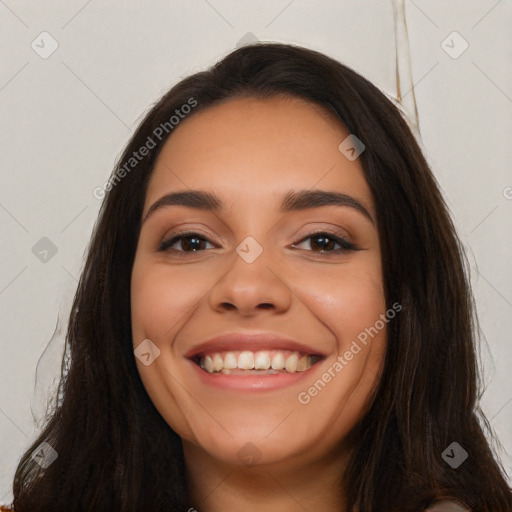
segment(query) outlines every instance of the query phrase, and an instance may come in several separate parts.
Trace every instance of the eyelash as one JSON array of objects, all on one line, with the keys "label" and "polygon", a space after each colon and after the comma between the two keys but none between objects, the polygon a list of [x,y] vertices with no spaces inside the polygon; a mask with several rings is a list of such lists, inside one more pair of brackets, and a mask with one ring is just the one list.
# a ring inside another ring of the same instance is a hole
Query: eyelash
[{"label": "eyelash", "polygon": [[[310,251],[316,254],[326,255],[343,254],[353,251],[361,250],[346,239],[328,231],[317,231],[303,238],[298,242],[299,244],[311,238],[319,238],[323,237],[331,239],[341,247],[341,248],[330,251]],[[196,238],[201,241],[212,243],[207,238],[196,232],[190,231],[192,232],[175,233],[171,234],[170,237],[162,241],[158,249],[159,252],[168,251],[177,242],[182,239],[191,238]],[[187,254],[192,254],[204,251],[185,251],[174,249],[172,251],[179,254],[179,257],[186,257]]]}]

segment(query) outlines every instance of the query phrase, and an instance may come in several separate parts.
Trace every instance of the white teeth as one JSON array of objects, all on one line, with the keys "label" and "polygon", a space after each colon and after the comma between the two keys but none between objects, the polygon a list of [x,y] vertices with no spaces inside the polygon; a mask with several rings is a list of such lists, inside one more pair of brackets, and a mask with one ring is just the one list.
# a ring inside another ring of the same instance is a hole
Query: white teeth
[{"label": "white teeth", "polygon": [[213,357],[213,371],[218,371],[222,370],[224,366],[223,361],[223,360],[220,354],[216,353]]},{"label": "white teeth", "polygon": [[277,352],[272,359],[271,365],[272,369],[277,370],[281,370],[285,368],[285,363],[284,356],[281,352]]},{"label": "white teeth", "polygon": [[285,369],[290,373],[292,373],[296,372],[297,368],[298,359],[298,355],[296,352],[286,359]]},{"label": "white teeth", "polygon": [[207,372],[211,373],[215,370],[213,370],[214,366],[213,361],[211,356],[207,355],[204,359],[203,361],[203,365]]},{"label": "white teeth", "polygon": [[232,370],[253,370],[262,372],[266,372],[270,375],[285,371],[291,373],[306,371],[317,362],[320,358],[316,356],[295,352],[276,350],[253,351],[235,351],[211,353],[200,358],[199,365],[205,370],[210,373],[217,373],[230,374]]},{"label": "white teeth", "polygon": [[268,352],[267,351],[263,351],[261,352],[257,352],[256,355],[254,362],[254,367],[255,369],[259,369],[266,370],[270,368],[270,357]]},{"label": "white teeth", "polygon": [[223,367],[224,365],[224,369],[233,369],[237,368],[237,360],[235,354],[232,352],[227,352],[225,357]]},{"label": "white teeth", "polygon": [[238,368],[240,369],[244,369],[248,370],[254,368],[254,354],[249,351],[245,351],[240,353],[238,360]]}]

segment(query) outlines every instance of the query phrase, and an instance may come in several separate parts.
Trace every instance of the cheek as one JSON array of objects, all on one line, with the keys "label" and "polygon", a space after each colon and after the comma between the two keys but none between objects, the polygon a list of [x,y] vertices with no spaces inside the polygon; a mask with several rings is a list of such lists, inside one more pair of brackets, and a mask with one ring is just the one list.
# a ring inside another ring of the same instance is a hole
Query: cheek
[{"label": "cheek", "polygon": [[337,268],[327,268],[314,274],[303,273],[303,277],[300,281],[300,292],[303,297],[307,297],[307,303],[312,311],[332,332],[338,341],[345,341],[350,337],[356,336],[365,329],[375,324],[380,314],[385,313],[386,306],[379,259],[369,256],[355,263]]},{"label": "cheek", "polygon": [[299,403],[308,405],[311,415],[319,417],[327,417],[333,436],[344,437],[363,415],[369,403],[381,369],[386,347],[387,323],[380,319],[386,314],[385,298],[379,268],[375,266],[373,270],[352,268],[350,272],[341,272],[334,278],[323,280],[316,280],[316,294],[309,302],[312,311],[331,332],[336,344],[331,355],[324,364],[323,372],[317,381],[310,383],[310,387],[304,389],[299,398]]},{"label": "cheek", "polygon": [[[184,438],[189,438],[191,429],[185,413],[190,405],[190,398],[181,386],[175,386],[176,379],[169,376],[175,374],[180,382],[179,371],[176,367],[176,356],[173,352],[174,346],[170,341],[174,335],[193,313],[209,287],[202,288],[199,282],[192,280],[197,271],[177,269],[150,261],[146,258],[138,257],[134,263],[131,279],[131,309],[133,342],[134,348],[147,338],[160,349],[159,355],[148,367],[136,360],[138,371],[150,399],[169,425]],[[194,417],[194,410],[189,416]]]},{"label": "cheek", "polygon": [[158,340],[168,339],[182,325],[204,298],[208,290],[207,282],[190,269],[183,270],[178,267],[172,269],[168,266],[145,262],[144,260],[136,261],[133,268],[131,286],[131,298],[132,324],[135,337],[149,338],[158,344]]},{"label": "cheek", "polygon": [[330,382],[329,391],[317,402],[326,408],[343,404],[350,398],[353,417],[358,415],[374,385],[382,363],[386,347],[387,325],[390,319],[386,320],[386,305],[379,260],[369,256],[349,265],[341,266],[334,271],[330,269],[303,278],[297,291],[314,316],[330,331],[330,336],[333,341],[332,352],[324,368],[330,372],[325,378]]}]

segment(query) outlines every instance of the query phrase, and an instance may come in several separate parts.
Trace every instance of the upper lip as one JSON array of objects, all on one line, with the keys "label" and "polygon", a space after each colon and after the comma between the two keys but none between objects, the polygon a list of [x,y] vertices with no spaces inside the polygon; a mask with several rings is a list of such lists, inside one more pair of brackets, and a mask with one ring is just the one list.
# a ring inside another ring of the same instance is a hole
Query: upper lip
[{"label": "upper lip", "polygon": [[326,357],[322,353],[315,349],[304,344],[287,337],[273,333],[266,332],[250,333],[242,333],[232,332],[217,336],[194,346],[184,355],[189,359],[195,359],[211,353],[229,351],[252,351],[254,352],[266,350],[288,350],[321,357]]}]

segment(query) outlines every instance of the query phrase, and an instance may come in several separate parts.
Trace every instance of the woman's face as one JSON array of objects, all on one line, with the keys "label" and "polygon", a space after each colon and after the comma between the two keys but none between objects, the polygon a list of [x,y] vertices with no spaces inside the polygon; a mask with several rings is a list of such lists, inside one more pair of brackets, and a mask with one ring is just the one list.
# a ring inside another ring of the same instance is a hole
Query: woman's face
[{"label": "woman's face", "polygon": [[[382,280],[381,259],[374,204],[358,158],[341,143],[350,135],[340,122],[321,108],[295,98],[268,99],[238,99],[197,112],[177,126],[159,156],[148,187],[131,282],[132,329],[137,366],[149,396],[165,420],[183,438],[185,453],[198,453],[236,464],[271,463],[287,460],[289,465],[326,458],[364,413],[377,380],[385,349],[387,320]],[[167,196],[190,190],[203,194],[213,194],[219,203],[195,195]]]}]

